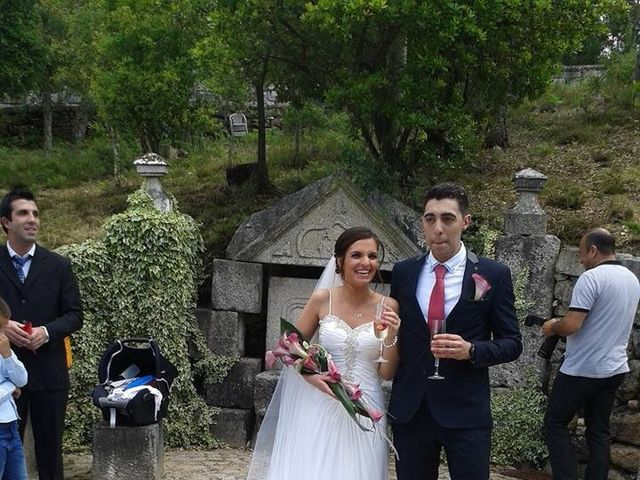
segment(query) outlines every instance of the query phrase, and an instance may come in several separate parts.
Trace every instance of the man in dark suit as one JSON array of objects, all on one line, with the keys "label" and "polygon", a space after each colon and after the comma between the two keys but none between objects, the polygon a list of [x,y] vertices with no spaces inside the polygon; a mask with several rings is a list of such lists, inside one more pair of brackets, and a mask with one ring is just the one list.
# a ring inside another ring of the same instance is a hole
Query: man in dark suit
[{"label": "man in dark suit", "polygon": [[[509,268],[497,262],[477,256],[465,248],[460,237],[470,224],[467,196],[463,188],[455,184],[441,184],[432,188],[425,197],[422,222],[426,241],[430,248],[429,254],[399,262],[394,268],[390,295],[399,302],[402,325],[398,335],[399,361],[394,380],[389,411],[394,433],[394,442],[399,454],[396,466],[399,480],[437,480],[441,451],[444,447],[452,480],[478,480],[489,479],[491,420],[488,366],[515,360],[522,351],[521,337],[514,307],[514,294]],[[445,318],[446,333],[431,338],[429,324],[436,318]],[[428,379],[434,372],[434,356],[440,358],[439,372],[443,380]]]},{"label": "man in dark suit", "polygon": [[[7,245],[0,248],[0,295],[7,301],[14,315],[5,332],[16,348],[16,353],[27,369],[29,378],[17,403],[21,421],[20,428],[23,436],[25,421],[30,417],[33,430],[36,458],[40,480],[63,480],[62,447],[62,438],[69,386],[69,379],[64,338],[82,327],[82,313],[79,292],[70,264],[66,259],[36,244],[40,220],[33,193],[23,188],[16,187],[5,195],[0,202],[0,217],[3,228],[7,235]],[[31,331],[26,325],[28,321],[32,325]]]}]

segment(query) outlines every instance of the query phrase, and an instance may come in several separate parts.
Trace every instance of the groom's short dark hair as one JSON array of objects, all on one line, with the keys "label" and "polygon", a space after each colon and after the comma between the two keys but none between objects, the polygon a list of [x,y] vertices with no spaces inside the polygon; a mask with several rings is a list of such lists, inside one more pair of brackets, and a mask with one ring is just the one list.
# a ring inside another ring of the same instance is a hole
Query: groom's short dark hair
[{"label": "groom's short dark hair", "polygon": [[468,213],[469,205],[469,200],[465,190],[461,185],[453,183],[442,183],[432,187],[425,195],[423,205],[423,210],[426,206],[427,202],[434,199],[436,200],[440,200],[449,198],[457,201],[460,210],[463,216]]}]

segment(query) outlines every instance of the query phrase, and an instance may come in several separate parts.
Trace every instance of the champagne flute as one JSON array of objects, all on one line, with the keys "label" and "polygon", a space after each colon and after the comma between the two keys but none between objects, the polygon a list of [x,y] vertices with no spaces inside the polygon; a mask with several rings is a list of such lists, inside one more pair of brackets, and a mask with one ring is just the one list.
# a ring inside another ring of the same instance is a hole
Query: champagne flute
[{"label": "champagne flute", "polygon": [[383,358],[383,344],[388,334],[388,328],[386,324],[381,322],[381,317],[384,310],[384,306],[382,302],[375,305],[374,329],[375,328],[378,334],[378,338],[380,342],[379,350],[379,354],[378,358],[373,362],[378,363],[388,363],[388,361]]},{"label": "champagne flute", "polygon": [[[446,332],[445,319],[435,319],[431,321],[431,326],[432,330],[431,335],[431,341],[435,335],[442,334]],[[439,375],[439,358],[434,355],[435,361],[435,370],[433,375],[428,377],[429,379],[436,380],[442,380],[446,377]]]}]

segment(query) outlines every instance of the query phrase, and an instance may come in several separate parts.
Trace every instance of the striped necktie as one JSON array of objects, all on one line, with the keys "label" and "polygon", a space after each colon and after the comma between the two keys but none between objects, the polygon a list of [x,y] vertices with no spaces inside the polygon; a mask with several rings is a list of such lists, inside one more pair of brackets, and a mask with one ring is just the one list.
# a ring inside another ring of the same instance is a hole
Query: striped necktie
[{"label": "striped necktie", "polygon": [[14,266],[16,270],[19,279],[23,284],[25,281],[25,273],[23,268],[26,262],[30,260],[30,256],[21,257],[15,254],[12,258]]}]

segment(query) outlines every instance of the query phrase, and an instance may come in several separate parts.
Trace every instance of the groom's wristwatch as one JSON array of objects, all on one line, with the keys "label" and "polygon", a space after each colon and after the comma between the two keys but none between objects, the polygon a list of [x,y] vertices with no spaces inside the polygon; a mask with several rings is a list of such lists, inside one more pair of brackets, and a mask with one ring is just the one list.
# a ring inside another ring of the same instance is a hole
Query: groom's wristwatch
[{"label": "groom's wristwatch", "polygon": [[475,363],[475,344],[472,342],[470,342],[469,355],[469,360],[471,364]]}]

